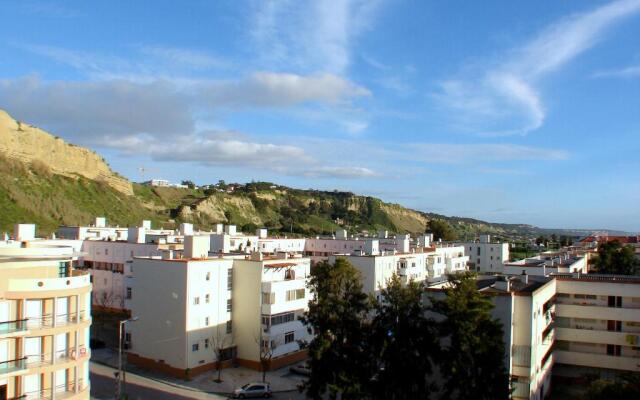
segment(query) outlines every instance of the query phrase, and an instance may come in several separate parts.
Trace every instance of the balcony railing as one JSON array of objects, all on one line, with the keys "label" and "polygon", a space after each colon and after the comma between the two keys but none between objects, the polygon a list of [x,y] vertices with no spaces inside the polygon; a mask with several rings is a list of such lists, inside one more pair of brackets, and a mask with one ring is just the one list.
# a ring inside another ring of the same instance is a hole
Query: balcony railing
[{"label": "balcony railing", "polygon": [[0,322],[0,335],[8,334],[17,332],[26,331],[27,327],[26,323],[27,319],[23,319],[19,320]]},{"label": "balcony railing", "polygon": [[86,357],[88,354],[85,346],[79,346],[78,351],[73,347],[53,352],[27,355],[26,358],[26,362],[27,366],[50,365],[54,363],[62,363]]},{"label": "balcony railing", "polygon": [[[78,316],[80,321],[84,321],[88,318],[88,314],[84,311],[80,311],[80,313],[59,314],[55,316],[55,326],[63,326],[78,323]],[[30,329],[42,329],[54,327],[53,326],[54,319],[52,314],[45,314],[40,317],[31,317],[27,318],[26,326]]]},{"label": "balcony railing", "polygon": [[[60,400],[73,396],[76,392],[76,384],[73,382],[69,382],[64,384],[55,386],[52,388],[47,388],[23,393],[21,396],[12,398],[11,400],[48,400],[53,399],[53,395],[55,392],[55,399]],[[83,387],[83,381],[81,378],[77,383],[78,391],[81,391]]]},{"label": "balcony railing", "polygon": [[26,368],[26,364],[27,358],[23,356],[23,358],[1,362],[0,363],[0,375],[22,370]]}]

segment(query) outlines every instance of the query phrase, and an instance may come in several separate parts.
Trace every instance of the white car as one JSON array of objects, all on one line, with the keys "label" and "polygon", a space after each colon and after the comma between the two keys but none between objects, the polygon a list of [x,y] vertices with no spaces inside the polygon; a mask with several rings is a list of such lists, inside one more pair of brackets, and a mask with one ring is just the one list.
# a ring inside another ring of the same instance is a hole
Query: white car
[{"label": "white car", "polygon": [[240,388],[234,390],[233,398],[245,399],[243,398],[269,398],[273,395],[269,384],[261,382],[253,382],[246,384]]}]

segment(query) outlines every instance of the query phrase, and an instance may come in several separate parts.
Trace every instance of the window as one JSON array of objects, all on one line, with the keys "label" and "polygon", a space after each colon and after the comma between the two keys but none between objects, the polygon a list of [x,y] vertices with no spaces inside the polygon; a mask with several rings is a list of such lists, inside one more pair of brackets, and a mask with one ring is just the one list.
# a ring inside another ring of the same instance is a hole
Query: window
[{"label": "window", "polygon": [[477,249],[477,255],[479,256],[481,253],[481,249],[479,246]]},{"label": "window", "polygon": [[205,326],[209,326],[209,317],[205,317],[205,323],[204,321]]},{"label": "window", "polygon": [[229,299],[227,301],[227,312],[232,312],[232,301],[233,300]]},{"label": "window", "polygon": [[226,333],[228,334],[232,333],[232,321],[230,320],[226,322]]},{"label": "window", "polygon": [[265,304],[274,304],[275,302],[275,293],[262,292],[262,303]]},{"label": "window", "polygon": [[285,280],[291,280],[295,279],[295,271],[291,269],[289,269],[285,271]]},{"label": "window", "polygon": [[305,289],[303,288],[304,289],[300,289],[288,290],[286,293],[286,300],[288,301],[292,301],[305,298]]},{"label": "window", "polygon": [[207,337],[204,341],[204,346],[205,348],[209,348],[209,340]]},{"label": "window", "polygon": [[126,299],[132,299],[132,289],[131,287],[127,287],[126,290]]},{"label": "window", "polygon": [[295,313],[293,312],[289,312],[287,313],[286,313],[275,315],[271,317],[271,326],[277,325],[285,323],[294,321],[295,319]]},{"label": "window", "polygon": [[206,275],[206,281],[209,281],[210,279],[210,277],[211,273],[209,272],[207,272]]},{"label": "window", "polygon": [[108,249],[105,249],[105,255],[108,255]]},{"label": "window", "polygon": [[207,294],[205,296],[205,303],[210,303],[210,296],[211,295]]},{"label": "window", "polygon": [[192,352],[195,352],[199,351],[199,345],[198,343],[194,343],[193,345],[192,343]]},{"label": "window", "polygon": [[285,333],[285,338],[284,340],[285,344],[290,343],[294,341],[294,332],[293,331]]},{"label": "window", "polygon": [[198,305],[200,302],[200,298],[198,297],[194,297],[193,305],[194,303],[194,305]]},{"label": "window", "polygon": [[131,258],[135,257],[134,256],[134,252],[132,249],[130,253]]},{"label": "window", "polygon": [[227,272],[227,290],[232,290],[233,286],[233,269],[229,268]]}]

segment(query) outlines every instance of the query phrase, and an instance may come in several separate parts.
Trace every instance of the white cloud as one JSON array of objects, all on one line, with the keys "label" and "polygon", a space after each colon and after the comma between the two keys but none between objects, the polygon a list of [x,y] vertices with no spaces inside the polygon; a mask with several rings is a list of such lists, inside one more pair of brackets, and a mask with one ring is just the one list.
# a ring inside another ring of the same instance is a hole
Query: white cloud
[{"label": "white cloud", "polygon": [[170,135],[187,135],[193,133],[197,114],[209,114],[223,108],[242,108],[253,107],[284,108],[307,103],[321,103],[333,105],[347,104],[353,97],[368,96],[368,90],[335,75],[302,76],[290,74],[258,73],[245,79],[234,81],[193,81],[186,85],[160,79],[148,81],[132,81],[123,79],[87,81],[44,81],[36,77],[0,80],[0,104],[17,117],[62,133],[83,144],[97,143],[104,135],[112,138],[143,134],[159,137]]},{"label": "white cloud", "polygon": [[613,70],[601,71],[597,72],[592,75],[595,78],[608,78],[612,77],[623,78],[631,78],[640,77],[640,65],[636,66],[632,66],[624,68]]},{"label": "white cloud", "polygon": [[309,102],[322,102],[332,104],[338,104],[357,97],[369,96],[370,92],[365,88],[333,74],[325,74],[305,76],[293,74],[266,72],[257,72],[247,78],[239,81],[220,81],[202,85],[202,94],[210,103],[216,105],[221,104],[227,106],[263,106],[268,107],[287,106]]},{"label": "white cloud", "polygon": [[353,42],[365,30],[370,28],[381,2],[377,0],[345,0],[319,1],[308,2],[274,1],[258,1],[251,29],[251,34],[256,43],[255,48],[269,67],[296,69],[309,72],[319,71],[342,74],[350,64]]},{"label": "white cloud", "polygon": [[140,52],[145,55],[153,57],[164,61],[172,65],[185,67],[198,70],[217,68],[225,68],[229,65],[228,61],[213,56],[206,52],[190,49],[162,46],[154,46],[144,45],[140,47]]},{"label": "white cloud", "polygon": [[0,81],[0,105],[17,118],[47,128],[56,133],[83,144],[94,144],[104,136],[115,137],[137,134],[147,134],[157,137],[190,133],[194,128],[194,122],[187,95],[177,91],[173,84],[160,80],[150,83],[136,83],[122,80],[91,82],[43,81],[36,77],[27,77],[19,79]]},{"label": "white cloud", "polygon": [[321,167],[305,170],[302,173],[303,176],[313,178],[334,178],[347,179],[370,178],[378,176],[380,175],[372,170],[365,167],[343,166],[328,166],[324,167]]},{"label": "white cloud", "polygon": [[624,17],[630,16],[640,11],[640,0],[621,0],[604,5],[589,12],[572,15],[550,25],[529,42],[488,65],[477,74],[468,77],[448,79],[441,83],[441,91],[433,97],[447,109],[452,111],[452,119],[457,128],[477,133],[497,135],[524,134],[537,129],[544,123],[546,112],[536,85],[545,76],[559,69],[602,39],[606,30]]},{"label": "white cloud", "polygon": [[403,146],[407,152],[406,157],[427,163],[440,164],[478,164],[494,162],[511,161],[536,160],[565,160],[569,158],[569,153],[563,150],[543,148],[510,144],[457,144],[435,143],[416,143]]}]

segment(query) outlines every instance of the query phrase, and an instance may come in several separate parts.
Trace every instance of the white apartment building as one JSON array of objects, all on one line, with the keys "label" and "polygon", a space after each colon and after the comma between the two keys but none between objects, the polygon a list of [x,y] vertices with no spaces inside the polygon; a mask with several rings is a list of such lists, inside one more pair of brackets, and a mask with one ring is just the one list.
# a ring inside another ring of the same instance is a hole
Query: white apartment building
[{"label": "white apartment building", "polygon": [[150,368],[184,378],[187,373],[194,374],[215,368],[216,350],[224,348],[222,356],[224,360],[235,358],[236,345],[234,329],[232,295],[233,289],[233,258],[208,258],[209,236],[186,236],[183,258],[177,258],[171,250],[166,250],[161,258],[135,257],[133,264],[135,274],[131,302],[132,315],[140,318],[128,326],[130,335],[128,339],[130,344],[129,361]]},{"label": "white apartment building", "polygon": [[[585,376],[612,378],[621,372],[640,371],[640,276],[612,276],[575,273],[546,276],[478,276],[478,290],[493,297],[495,306],[492,314],[503,323],[506,363],[511,379],[514,399],[544,399],[551,390],[551,375],[556,382],[587,384]],[[431,294],[438,294],[447,283],[443,282],[429,286],[427,291]]]},{"label": "white apartment building", "polygon": [[556,275],[556,329],[554,357],[557,367],[554,372],[559,378],[573,383],[583,381],[586,373],[610,379],[622,371],[640,372],[640,276],[621,276],[585,274]]},{"label": "white apartment building", "polygon": [[519,275],[523,273],[530,275],[547,276],[552,274],[583,273],[587,273],[587,257],[584,255],[577,255],[573,252],[568,252],[560,251],[558,252],[544,252],[536,256],[512,262],[505,263],[503,273],[506,275]]},{"label": "white apartment building", "polygon": [[271,256],[264,256],[260,253],[254,253],[245,259],[235,259],[234,264],[234,296],[233,301],[235,338],[237,345],[237,363],[252,368],[260,368],[261,354],[263,358],[269,358],[269,368],[277,368],[306,358],[306,351],[301,351],[301,342],[309,342],[312,337],[299,319],[307,310],[311,295],[306,287],[310,272],[310,262],[309,258],[291,257],[286,252]]},{"label": "white apartment building", "polygon": [[164,251],[162,258],[139,257],[134,259],[133,266],[135,273],[131,302],[133,315],[140,318],[129,326],[131,348],[129,361],[181,377],[187,373],[196,374],[215,367],[217,349],[224,349],[222,360],[253,368],[260,369],[261,354],[267,347],[271,366],[279,366],[306,358],[306,353],[300,349],[300,341],[310,340],[309,334],[298,319],[306,310],[310,297],[306,287],[310,266],[309,258],[291,258],[284,252],[270,257],[255,253],[248,255],[209,257],[209,236],[186,236],[184,254],[180,257],[171,251]]},{"label": "white apartment building", "polygon": [[495,273],[503,273],[503,264],[509,261],[509,243],[491,243],[491,236],[487,234],[480,235],[478,242],[477,241],[460,244],[465,247],[465,255],[469,256],[470,265],[470,269],[478,272]]},{"label": "white apartment building", "polygon": [[358,253],[342,255],[332,255],[328,258],[330,263],[334,263],[337,258],[344,258],[357,268],[362,275],[363,290],[368,293],[378,294],[380,290],[385,288],[388,280],[396,273],[404,283],[413,280],[417,282],[430,281],[434,282],[445,279],[447,275],[465,271],[467,267],[468,256],[464,256],[464,249],[460,246],[439,246],[434,248],[415,249],[410,252],[382,252],[378,254],[364,254]]},{"label": "white apartment building", "polygon": [[25,237],[24,232],[17,232],[15,236],[21,241],[0,241],[0,398],[41,399],[89,399],[89,360],[90,356],[89,341],[91,319],[90,312],[91,285],[88,272],[73,270],[72,263],[74,255],[73,248],[46,241]]},{"label": "white apartment building", "polygon": [[103,217],[96,217],[93,225],[87,226],[62,226],[57,229],[57,237],[64,239],[77,240],[97,239],[100,240],[127,240],[128,228],[124,227],[110,227],[106,225],[106,219]]}]

